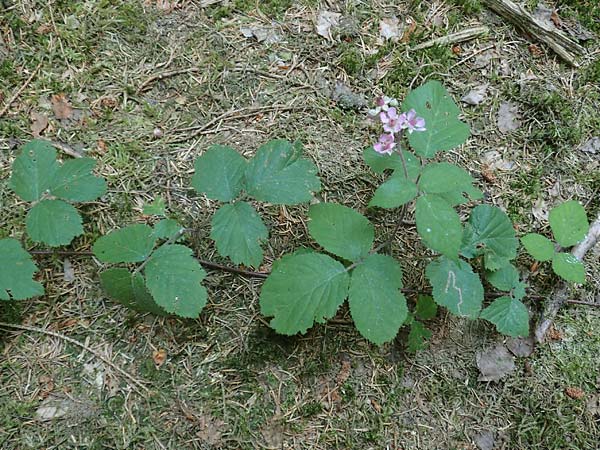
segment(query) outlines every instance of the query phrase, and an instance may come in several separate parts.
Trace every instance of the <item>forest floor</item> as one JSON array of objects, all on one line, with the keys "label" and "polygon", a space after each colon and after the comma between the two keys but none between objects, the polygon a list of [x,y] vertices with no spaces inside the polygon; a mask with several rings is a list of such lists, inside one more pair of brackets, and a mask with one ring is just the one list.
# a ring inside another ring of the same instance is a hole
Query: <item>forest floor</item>
[{"label": "forest floor", "polygon": [[[104,198],[81,207],[86,233],[73,242],[71,250],[88,251],[96,238],[119,226],[153,219],[142,215],[142,205],[162,196],[171,215],[197,232],[189,242],[200,257],[223,263],[208,236],[213,204],[190,187],[194,159],[214,143],[231,145],[247,156],[271,138],[299,139],[319,169],[324,188],[321,198],[358,208],[376,224],[380,243],[394,227],[394,213],[365,209],[380,178],[365,167],[360,152],[377,139],[377,132],[366,119],[366,105],[382,93],[402,99],[411,88],[433,79],[440,80],[456,99],[473,133],[467,144],[441,156],[470,170],[489,202],[504,208],[520,231],[548,232],[547,213],[552,206],[569,198],[583,202],[591,220],[600,210],[600,143],[590,140],[600,132],[600,9],[594,0],[557,5],[561,20],[578,22],[597,34],[586,45],[589,55],[576,70],[562,63],[550,49],[532,42],[474,0],[369,2],[302,0],[168,2],[164,1],[84,2],[19,0],[0,3],[0,108],[19,92],[0,122],[0,237],[22,237],[27,207],[8,188],[11,165],[21,144],[37,136],[68,145],[64,148],[94,157],[110,188]],[[90,257],[53,255],[36,258],[46,293],[42,298],[0,305],[0,321],[36,327],[75,339],[94,350],[94,355],[62,338],[50,334],[0,327],[0,447],[4,449],[209,449],[597,449],[600,438],[600,307],[568,304],[560,312],[548,342],[537,346],[532,356],[515,358],[516,369],[498,382],[478,382],[477,353],[507,341],[488,323],[456,318],[443,311],[429,324],[433,334],[428,347],[414,354],[405,351],[406,330],[392,343],[377,348],[358,335],[346,307],[331,321],[294,337],[277,336],[259,312],[258,299],[262,281],[212,270],[206,280],[210,300],[198,320],[142,316],[108,300],[97,283],[101,264]],[[263,207],[271,235],[263,269],[300,244],[313,245],[305,228],[306,205],[291,208]],[[393,244],[393,252],[403,263],[406,287],[427,289],[423,271],[429,253],[417,243],[415,230],[408,225]],[[549,296],[557,279],[546,264],[530,274],[531,260],[523,252],[516,263],[527,274],[530,294]],[[587,255],[587,284],[573,289],[570,298],[597,303],[600,293],[599,248]],[[490,33],[468,42],[415,51],[415,44],[484,24]],[[401,37],[395,42],[380,37],[380,20],[398,17]],[[318,35],[316,26],[323,11],[339,13],[339,23]],[[148,392],[136,387],[112,367],[116,365],[144,383]],[[535,319],[544,300],[525,300]],[[459,99],[474,90],[482,95],[468,103]]]}]

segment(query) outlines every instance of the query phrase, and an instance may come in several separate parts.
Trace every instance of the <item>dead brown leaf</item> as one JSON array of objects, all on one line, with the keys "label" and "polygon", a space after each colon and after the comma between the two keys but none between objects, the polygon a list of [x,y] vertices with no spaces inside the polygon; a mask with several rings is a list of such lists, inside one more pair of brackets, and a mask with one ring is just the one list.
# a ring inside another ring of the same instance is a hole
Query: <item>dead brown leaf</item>
[{"label": "dead brown leaf", "polygon": [[48,127],[48,117],[43,114],[32,111],[30,117],[32,122],[30,127],[33,136],[37,138],[40,137],[41,133]]},{"label": "dead brown leaf", "polygon": [[560,17],[558,15],[556,10],[553,10],[550,16],[551,21],[552,21],[557,28],[560,28],[562,24],[561,21]]},{"label": "dead brown leaf", "polygon": [[167,353],[166,350],[162,349],[158,349],[158,350],[153,351],[152,358],[157,368],[160,368],[165,362],[167,357]]},{"label": "dead brown leaf", "polygon": [[571,398],[577,400],[581,399],[585,396],[585,392],[580,388],[576,387],[569,387],[565,388],[565,394]]},{"label": "dead brown leaf", "polygon": [[410,17],[406,17],[405,22],[406,26],[404,30],[404,33],[400,41],[404,43],[408,43],[413,33],[415,32],[417,24],[415,20]]},{"label": "dead brown leaf", "polygon": [[42,375],[39,379],[39,383],[41,386],[40,392],[37,396],[42,400],[47,398],[53,390],[54,388],[54,383],[52,378],[46,375]]},{"label": "dead brown leaf", "polygon": [[36,29],[36,33],[41,35],[48,34],[53,28],[51,24],[50,23],[46,23],[41,25]]},{"label": "dead brown leaf", "polygon": [[543,50],[536,44],[530,44],[528,47],[529,50],[531,54],[534,58],[539,58],[543,56],[544,54]]},{"label": "dead brown leaf", "polygon": [[225,425],[223,421],[216,419],[211,416],[202,416],[198,417],[199,431],[196,433],[198,437],[206,443],[212,446],[217,446],[221,441],[222,435],[222,431]]},{"label": "dead brown leaf", "polygon": [[548,333],[548,336],[551,340],[556,341],[562,340],[563,338],[564,337],[562,332],[553,327],[551,327]]},{"label": "dead brown leaf", "polygon": [[108,147],[105,141],[101,139],[99,139],[97,143],[97,152],[101,154],[105,154],[108,148]]},{"label": "dead brown leaf", "polygon": [[57,119],[70,119],[73,113],[73,109],[66,97],[62,92],[61,94],[56,94],[51,97],[51,103],[54,114]]},{"label": "dead brown leaf", "polygon": [[336,378],[336,382],[338,385],[342,385],[346,382],[350,375],[351,369],[351,364],[349,360],[348,359],[344,359],[341,363],[341,368]]}]

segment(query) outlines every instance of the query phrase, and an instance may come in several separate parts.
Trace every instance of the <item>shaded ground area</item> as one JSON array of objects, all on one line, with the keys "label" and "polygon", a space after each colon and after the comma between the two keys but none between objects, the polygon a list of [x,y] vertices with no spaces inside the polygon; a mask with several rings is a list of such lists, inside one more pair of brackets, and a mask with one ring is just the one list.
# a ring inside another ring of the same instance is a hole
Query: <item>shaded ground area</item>
[{"label": "shaded ground area", "polygon": [[[364,208],[381,179],[365,168],[360,152],[376,138],[376,130],[365,119],[365,104],[380,92],[400,97],[429,78],[441,80],[457,100],[475,90],[482,98],[461,105],[474,134],[464,147],[440,157],[460,164],[477,177],[488,202],[504,207],[520,230],[547,232],[547,210],[558,202],[573,198],[585,204],[591,219],[600,209],[600,148],[585,146],[600,130],[600,67],[597,38],[587,45],[591,55],[580,70],[570,70],[542,45],[535,46],[474,1],[420,2],[334,2],[271,0],[256,4],[242,1],[218,2],[129,2],[16,2],[0,10],[0,105],[25,86],[0,124],[0,237],[22,237],[26,207],[8,188],[9,169],[20,144],[37,134],[99,159],[98,172],[108,179],[109,191],[100,201],[82,206],[86,232],[71,248],[86,251],[97,237],[118,226],[152,219],[142,216],[141,205],[161,195],[180,222],[199,231],[189,240],[199,256],[220,261],[210,240],[208,224],[215,205],[190,189],[193,160],[212,143],[229,144],[248,156],[270,138],[300,139],[320,170],[324,188],[320,198],[358,208],[377,225],[379,242],[394,228],[394,214]],[[375,348],[359,336],[346,309],[327,324],[314,327],[306,335],[289,338],[275,335],[259,312],[260,281],[213,271],[208,276],[209,302],[198,321],[136,315],[105,298],[96,279],[100,264],[89,258],[69,257],[76,279],[65,282],[64,256],[39,258],[46,295],[33,301],[1,304],[0,320],[46,328],[79,340],[147,384],[150,393],[138,392],[112,367],[64,339],[30,332],[0,330],[0,447],[5,448],[129,448],[486,449],[594,449],[600,440],[600,309],[570,304],[560,313],[552,339],[528,358],[517,358],[515,372],[498,382],[479,382],[475,353],[503,341],[488,324],[456,319],[442,311],[431,325],[431,347],[414,355],[404,351],[405,331],[391,344]],[[280,208],[262,206],[271,234],[264,267],[299,245],[312,245],[304,224],[306,207]],[[427,288],[422,273],[429,253],[417,243],[415,230],[407,225],[394,244],[393,254],[403,261],[406,287]],[[481,23],[490,27],[489,36],[458,45],[411,51],[412,45]],[[559,3],[561,18],[577,20],[594,32],[600,31],[594,2]],[[557,280],[546,265],[530,274],[531,259],[521,254],[518,265],[527,274],[531,294],[548,295]],[[598,248],[588,256],[588,284],[573,291],[573,298],[598,302],[600,272]],[[380,38],[379,20],[397,17],[405,37],[394,43]],[[315,33],[320,11],[340,13],[326,38]],[[533,317],[542,300],[528,300]]]}]

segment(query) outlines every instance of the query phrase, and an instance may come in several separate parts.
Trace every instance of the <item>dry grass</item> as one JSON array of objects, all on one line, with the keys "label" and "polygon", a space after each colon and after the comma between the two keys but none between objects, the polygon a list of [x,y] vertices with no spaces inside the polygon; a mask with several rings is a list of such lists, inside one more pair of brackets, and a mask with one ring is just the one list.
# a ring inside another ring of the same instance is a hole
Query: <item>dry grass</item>
[{"label": "dry grass", "polygon": [[[196,232],[189,242],[201,257],[222,262],[208,238],[210,216],[217,206],[189,188],[194,159],[212,143],[227,143],[250,157],[259,144],[276,137],[302,140],[308,156],[319,166],[324,188],[320,198],[358,208],[376,224],[380,242],[393,229],[395,214],[364,208],[381,179],[365,168],[360,154],[376,135],[361,111],[345,109],[330,99],[337,79],[369,98],[380,92],[402,95],[427,79],[440,79],[458,99],[478,83],[489,83],[487,99],[479,106],[462,106],[474,136],[460,149],[442,156],[471,170],[490,202],[504,207],[521,230],[548,232],[546,222],[535,217],[532,208],[540,198],[547,207],[571,197],[587,203],[590,218],[599,212],[599,155],[582,153],[577,147],[600,129],[600,81],[593,65],[576,72],[564,67],[546,48],[538,58],[531,57],[527,41],[487,12],[465,16],[453,2],[344,2],[335,7],[352,19],[331,43],[314,34],[316,15],[326,4],[269,0],[259,10],[250,2],[229,2],[201,8],[191,1],[168,13],[138,0],[109,4],[16,2],[0,16],[0,98],[9,99],[39,63],[41,68],[0,123],[0,237],[22,235],[26,206],[9,191],[7,181],[18,143],[30,139],[30,112],[41,112],[50,118],[45,137],[63,141],[99,160],[99,172],[109,180],[109,192],[99,202],[82,206],[87,234],[73,242],[73,249],[86,250],[101,233],[143,219],[140,206],[161,194],[171,214]],[[47,295],[36,300],[2,305],[1,319],[53,330],[78,340],[145,382],[151,393],[142,396],[109,366],[65,340],[43,334],[2,329],[0,368],[0,447],[5,448],[152,448],[471,449],[482,434],[494,434],[497,448],[594,449],[600,437],[597,408],[600,340],[598,309],[567,306],[556,322],[563,338],[540,347],[528,360],[517,360],[517,372],[498,383],[477,382],[475,352],[502,339],[486,323],[460,320],[442,313],[432,324],[431,348],[414,355],[404,353],[405,330],[394,343],[376,348],[359,336],[345,307],[330,323],[312,328],[305,336],[281,337],[270,330],[257,305],[262,282],[212,270],[207,279],[210,301],[198,320],[143,317],[107,300],[97,284],[98,263],[88,258],[70,257],[77,279],[64,282],[62,257],[39,257]],[[493,28],[490,37],[461,45],[458,56],[445,47],[412,53],[405,44],[376,46],[378,19],[392,15],[414,18],[418,25],[413,43],[483,22]],[[313,246],[305,227],[306,205],[283,209],[258,205],[271,231],[264,266],[300,245]],[[409,225],[400,234],[392,251],[403,261],[406,287],[425,287],[422,271],[428,254]],[[496,113],[504,100],[519,105],[521,127],[508,135],[497,132]],[[83,116],[73,121],[55,121],[48,98],[63,91]],[[588,257],[588,283],[572,294],[589,301],[600,295],[598,251]],[[547,294],[556,280],[546,266],[528,278],[533,293]],[[243,37],[239,26],[267,28],[281,37],[276,43],[262,43]],[[493,149],[515,165],[510,171],[494,170],[489,178],[484,155]],[[48,422],[35,419],[39,406],[59,406],[66,414]],[[151,356],[160,349],[166,351],[167,361],[158,368]],[[578,400],[564,394],[567,387],[582,388],[585,397]],[[523,255],[518,260],[524,271],[531,262]],[[148,81],[152,77],[171,71],[184,72]]]}]

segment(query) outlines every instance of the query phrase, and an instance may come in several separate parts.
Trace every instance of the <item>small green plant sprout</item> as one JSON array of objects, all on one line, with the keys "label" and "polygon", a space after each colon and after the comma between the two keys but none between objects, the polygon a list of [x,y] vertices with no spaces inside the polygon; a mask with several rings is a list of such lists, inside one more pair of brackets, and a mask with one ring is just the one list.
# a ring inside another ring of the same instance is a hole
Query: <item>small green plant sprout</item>
[{"label": "small green plant sprout", "polygon": [[[116,267],[107,269],[100,273],[101,285],[112,298],[126,306],[141,312],[150,312],[157,315],[172,314],[186,318],[197,318],[207,301],[207,291],[200,283],[207,274],[193,256],[190,248],[180,244],[175,244],[185,230],[171,219],[163,219],[151,227],[145,224],[135,224],[113,231],[97,240],[93,248],[94,255],[103,263],[136,265],[132,272],[128,267]],[[166,240],[157,246],[161,239]]]},{"label": "small green plant sprout", "polygon": [[427,295],[419,295],[417,299],[416,305],[414,313],[409,313],[406,322],[410,329],[407,339],[407,350],[413,353],[426,348],[426,341],[431,338],[432,332],[425,327],[422,321],[433,319],[437,313],[437,305],[431,296]]},{"label": "small green plant sprout", "polygon": [[20,154],[13,163],[10,187],[23,201],[32,202],[32,207],[28,212],[26,218],[26,228],[29,236],[34,242],[43,243],[53,247],[69,244],[73,238],[83,233],[82,218],[71,203],[93,201],[105,193],[106,189],[105,179],[92,175],[96,160],[89,158],[70,159],[61,164],[56,159],[56,151],[48,141],[34,140],[24,145]]},{"label": "small green plant sprout", "polygon": [[[585,268],[583,262],[573,255],[556,249],[557,247],[551,240],[540,234],[531,233],[521,237],[521,242],[529,254],[536,260],[542,262],[552,260],[552,270],[564,280],[576,283],[585,283]],[[565,248],[573,246],[584,240],[589,230],[589,224],[585,210],[581,204],[574,200],[569,200],[552,209],[549,214],[549,223],[558,246]]]},{"label": "small green plant sprout", "polygon": [[195,173],[192,180],[192,185],[198,192],[203,193],[210,199],[225,202],[213,216],[210,237],[215,241],[217,250],[221,256],[228,257],[236,264],[259,267],[263,260],[263,251],[260,244],[268,238],[268,229],[252,205],[246,199],[251,198],[263,202],[281,205],[293,205],[310,201],[313,197],[313,193],[319,191],[321,187],[316,166],[310,161],[301,157],[303,150],[299,142],[291,143],[284,140],[273,140],[259,147],[254,157],[248,160],[231,147],[216,145],[211,147],[195,161]]},{"label": "small green plant sprout", "polygon": [[38,282],[33,280],[33,275],[39,270],[33,262],[29,253],[25,251],[17,240],[10,238],[0,239],[0,300],[23,300],[44,294],[44,287]]}]

